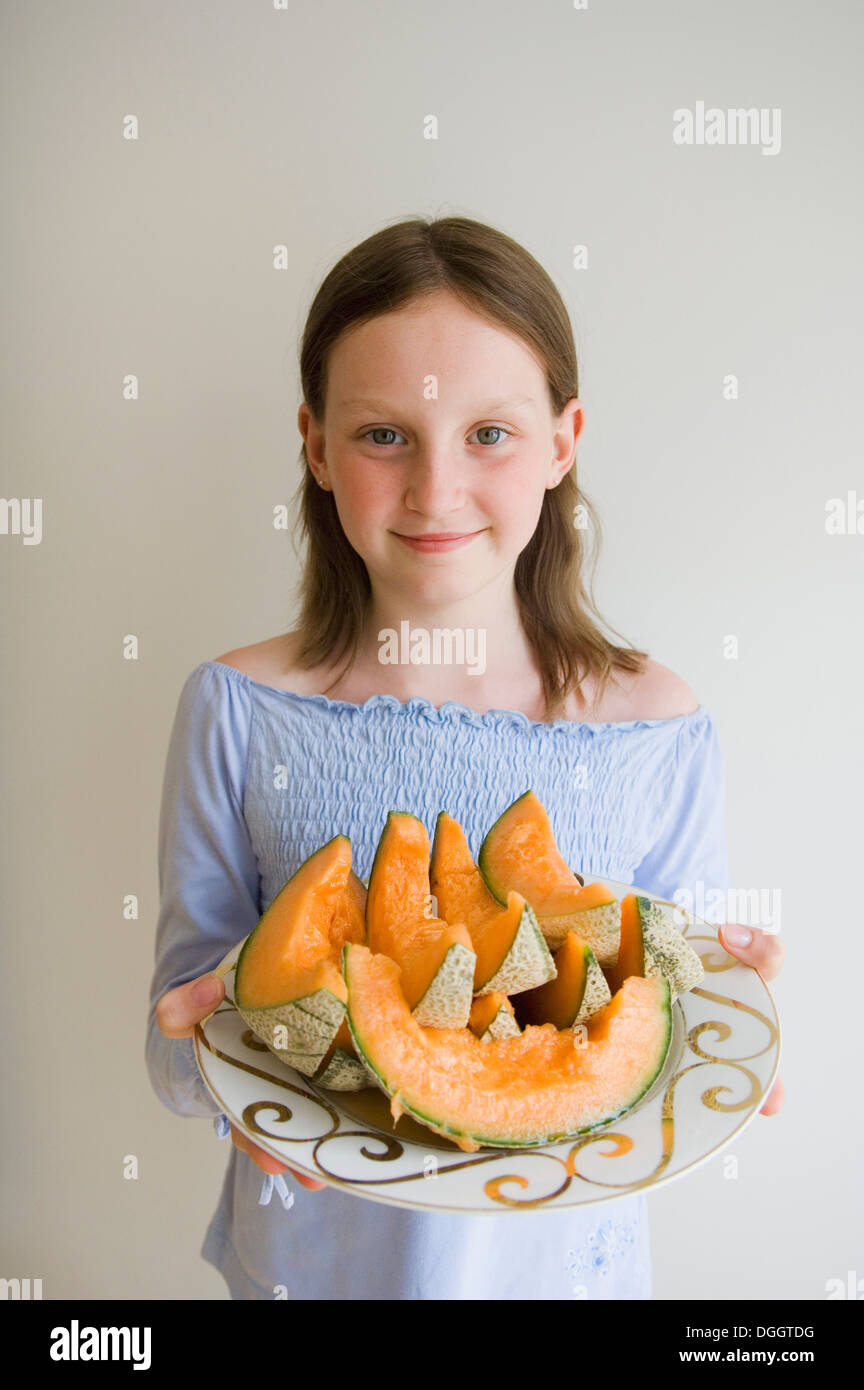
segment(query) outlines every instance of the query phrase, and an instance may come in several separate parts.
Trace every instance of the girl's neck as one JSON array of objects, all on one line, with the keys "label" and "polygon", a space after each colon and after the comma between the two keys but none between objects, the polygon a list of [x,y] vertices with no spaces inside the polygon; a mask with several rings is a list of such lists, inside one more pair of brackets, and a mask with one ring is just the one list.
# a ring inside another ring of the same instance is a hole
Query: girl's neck
[{"label": "girl's neck", "polygon": [[354,689],[374,689],[405,701],[418,694],[439,705],[450,699],[476,709],[541,707],[541,688],[532,653],[521,623],[510,576],[507,591],[499,584],[449,604],[428,604],[375,590],[356,661],[345,682]]}]

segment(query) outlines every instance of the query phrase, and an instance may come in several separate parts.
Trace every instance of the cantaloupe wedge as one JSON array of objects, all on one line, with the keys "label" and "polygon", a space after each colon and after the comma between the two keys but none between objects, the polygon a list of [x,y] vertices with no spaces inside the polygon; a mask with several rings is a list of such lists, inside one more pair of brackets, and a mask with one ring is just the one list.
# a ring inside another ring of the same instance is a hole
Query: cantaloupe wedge
[{"label": "cantaloupe wedge", "polygon": [[521,1030],[515,1015],[513,1004],[505,993],[499,991],[476,996],[472,1004],[469,1020],[469,1027],[481,1041],[489,1041],[498,1038],[518,1035]]},{"label": "cantaloupe wedge", "polygon": [[476,958],[468,928],[462,923],[450,924],[432,913],[429,874],[430,845],[423,821],[408,813],[390,811],[376,849],[370,876],[366,905],[367,940],[371,950],[385,954],[399,965],[401,986],[408,1006],[418,1023],[436,1028],[457,1028],[467,1026],[471,1006]]},{"label": "cantaloupe wedge", "polygon": [[364,1061],[356,1053],[347,1023],[344,1019],[336,1036],[318,1070],[311,1079],[323,1088],[345,1091],[353,1091],[367,1088],[376,1084],[376,1078]]},{"label": "cantaloupe wedge", "polygon": [[489,891],[471,854],[463,828],[455,818],[442,810],[437,818],[430,859],[430,882],[440,916],[449,923],[464,923],[468,928],[476,955],[474,995],[502,992],[511,995],[534,988],[555,977],[555,965],[532,908],[518,892],[508,892],[504,908]]},{"label": "cantaloupe wedge", "polygon": [[619,957],[616,965],[606,972],[611,991],[619,989],[628,976],[645,976],[662,975],[669,981],[672,1001],[704,978],[704,969],[699,956],[680,932],[672,919],[659,904],[641,895],[630,893],[622,901]]},{"label": "cantaloupe wedge", "polygon": [[348,942],[343,949],[343,970],[348,992],[347,1018],[355,1047],[375,1073],[382,1089],[390,1096],[393,1120],[405,1112],[470,1153],[483,1146],[514,1148],[542,1145],[580,1134],[614,1120],[638,1102],[662,1071],[671,1041],[671,1010],[669,984],[663,976],[629,977],[607,1006],[588,1021],[584,1043],[575,1047],[572,1030],[560,1031],[550,1024],[528,1027],[518,1036],[481,1041],[470,1028],[436,1029],[423,1028],[412,1015],[401,987],[399,966],[388,956],[371,952],[367,946]]},{"label": "cantaloupe wedge", "polygon": [[558,848],[547,812],[534,792],[530,789],[509,806],[490,828],[479,851],[478,865],[487,887],[499,903],[506,905],[508,893],[516,890],[533,908],[545,940],[553,952],[561,945],[570,930],[574,930],[590,944],[601,967],[614,964],[617,957],[620,922],[620,906],[615,896],[602,881],[583,885],[566,863]]},{"label": "cantaloupe wedge", "polygon": [[234,985],[234,1005],[251,1029],[279,1059],[303,1074],[312,1076],[319,1068],[344,1022],[347,993],[341,970],[341,949],[346,941],[365,941],[365,888],[351,867],[351,845],[348,837],[339,834],[310,856],[278,893],[244,943],[237,960]]},{"label": "cantaloupe wedge", "polygon": [[566,1029],[584,1023],[609,1002],[611,997],[609,985],[591,947],[575,931],[570,931],[554,957],[557,973],[555,978],[537,989],[518,996],[516,1007],[517,1018],[522,1025],[552,1023],[557,1029]]}]

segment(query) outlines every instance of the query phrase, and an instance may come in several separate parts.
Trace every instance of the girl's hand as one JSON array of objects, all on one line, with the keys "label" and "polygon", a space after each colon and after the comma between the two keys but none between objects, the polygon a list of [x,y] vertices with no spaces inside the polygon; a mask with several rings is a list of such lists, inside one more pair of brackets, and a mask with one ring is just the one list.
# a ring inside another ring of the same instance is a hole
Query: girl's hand
[{"label": "girl's hand", "polygon": [[[737,923],[725,923],[720,927],[718,935],[721,943],[728,952],[744,963],[756,969],[762,979],[767,983],[778,975],[785,957],[785,945],[776,934]],[[785,1092],[781,1076],[779,1074],[759,1113],[770,1115],[776,1114],[781,1108],[785,1099]]]},{"label": "girl's hand", "polygon": [[[212,973],[197,978],[165,993],[157,1003],[156,1010],[157,1025],[164,1036],[171,1038],[191,1037],[197,1024],[210,1015],[224,998],[224,981],[217,975]],[[290,1168],[258,1146],[244,1133],[230,1124],[233,1145],[249,1156],[263,1172],[274,1175],[288,1171],[301,1185],[310,1190],[322,1190],[326,1185]]]}]

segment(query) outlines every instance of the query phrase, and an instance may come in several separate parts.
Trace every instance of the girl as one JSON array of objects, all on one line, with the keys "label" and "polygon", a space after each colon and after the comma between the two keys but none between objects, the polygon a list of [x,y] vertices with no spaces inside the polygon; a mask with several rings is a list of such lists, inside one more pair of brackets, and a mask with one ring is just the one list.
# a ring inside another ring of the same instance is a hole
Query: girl
[{"label": "girl", "polygon": [[[387,810],[411,810],[432,830],[440,808],[461,821],[475,857],[485,830],[529,786],[549,811],[561,852],[579,872],[648,888],[667,898],[689,883],[727,890],[722,759],[713,719],[683,680],[636,649],[611,643],[591,618],[600,616],[583,586],[583,530],[591,508],[575,479],[574,454],[583,419],[571,325],[563,302],[546,272],[520,245],[481,222],[452,217],[390,225],[351,251],[328,273],[311,306],[301,349],[302,523],[308,547],[298,624],[293,631],[199,664],[183,687],[168,749],[159,836],[161,904],[147,1043],[148,1068],[157,1096],[177,1114],[219,1115],[195,1065],[190,1032],[224,995],[220,978],[202,975],[246,934],[301,862],[338,832],[350,836],[355,871],[366,879]],[[498,1299],[651,1298],[650,1260],[644,1195],[574,1211],[463,1216],[376,1204],[300,1175],[291,1210],[261,1204],[284,1167],[232,1127],[234,1143],[220,1201],[201,1253],[223,1273],[233,1298],[376,1299]],[[390,664],[388,635],[454,629],[474,658],[463,666]],[[780,967],[780,943],[759,934],[748,952],[726,935],[729,949],[770,977]],[[273,789],[276,766],[288,767],[289,788]]]}]

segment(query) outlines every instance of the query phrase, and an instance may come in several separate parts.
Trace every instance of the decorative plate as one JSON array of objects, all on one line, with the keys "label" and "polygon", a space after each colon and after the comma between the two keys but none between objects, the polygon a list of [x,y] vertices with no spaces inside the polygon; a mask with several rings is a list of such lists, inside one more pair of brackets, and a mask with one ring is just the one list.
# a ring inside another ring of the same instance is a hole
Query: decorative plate
[{"label": "decorative plate", "polygon": [[469,1155],[404,1114],[394,1125],[387,1096],[377,1086],[351,1093],[323,1089],[278,1060],[249,1030],[233,1005],[234,968],[242,942],[238,942],[216,969],[225,979],[226,999],[194,1030],[195,1055],[206,1085],[226,1115],[265,1151],[304,1174],[376,1201],[422,1209],[473,1213],[565,1208],[606,1202],[673,1181],[719,1153],[753,1120],[777,1076],[780,1054],[779,1020],[772,996],[757,972],[729,955],[718,941],[716,928],[662,897],[603,878],[619,899],[635,891],[669,908],[702,961],[706,976],[673,1004],[672,1041],[663,1071],[640,1102],[619,1119],[575,1138],[544,1147],[519,1150],[484,1148]]}]

